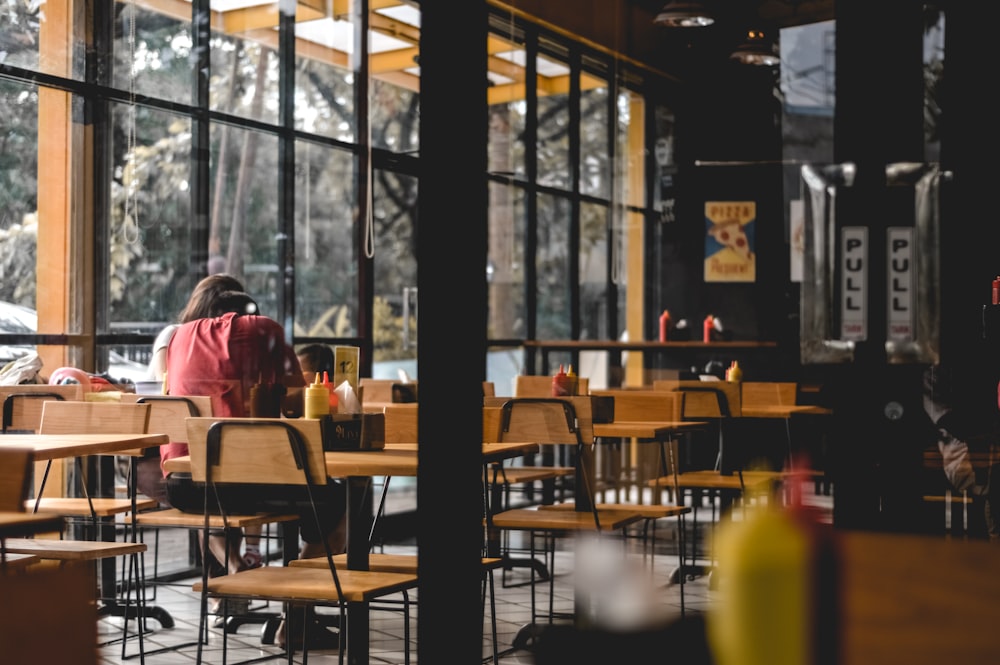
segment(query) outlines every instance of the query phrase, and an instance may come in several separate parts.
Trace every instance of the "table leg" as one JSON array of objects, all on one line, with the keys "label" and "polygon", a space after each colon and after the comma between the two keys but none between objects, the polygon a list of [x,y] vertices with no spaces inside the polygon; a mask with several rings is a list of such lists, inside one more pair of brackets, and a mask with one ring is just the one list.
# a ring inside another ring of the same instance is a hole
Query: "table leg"
[{"label": "table leg", "polygon": [[[370,547],[369,536],[373,515],[373,498],[370,489],[371,479],[367,476],[352,476],[348,478],[347,505],[348,525],[347,552],[348,568],[356,570],[369,570],[368,557]],[[347,662],[351,665],[367,665],[369,658],[369,603],[359,602],[347,604]]]}]

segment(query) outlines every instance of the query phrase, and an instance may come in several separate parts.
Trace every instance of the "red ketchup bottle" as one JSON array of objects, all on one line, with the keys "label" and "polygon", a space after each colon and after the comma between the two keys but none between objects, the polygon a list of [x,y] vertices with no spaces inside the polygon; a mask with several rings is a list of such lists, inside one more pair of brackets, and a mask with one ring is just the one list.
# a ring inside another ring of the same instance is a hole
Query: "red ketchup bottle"
[{"label": "red ketchup bottle", "polygon": [[703,342],[707,343],[711,341],[711,332],[714,326],[714,319],[713,315],[709,314],[704,320],[703,325]]},{"label": "red ketchup bottle", "polygon": [[667,341],[671,324],[671,319],[669,310],[664,309],[659,319],[659,341],[663,342]]},{"label": "red ketchup bottle", "polygon": [[553,376],[552,383],[552,388],[551,392],[553,397],[558,397],[571,395],[570,377],[565,373],[563,364],[561,364],[557,373]]}]

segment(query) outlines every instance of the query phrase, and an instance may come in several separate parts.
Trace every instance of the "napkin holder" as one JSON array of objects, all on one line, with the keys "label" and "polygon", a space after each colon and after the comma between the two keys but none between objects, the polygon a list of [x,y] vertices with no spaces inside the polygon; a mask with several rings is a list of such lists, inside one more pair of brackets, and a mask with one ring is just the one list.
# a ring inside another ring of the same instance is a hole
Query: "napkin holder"
[{"label": "napkin holder", "polygon": [[324,415],[320,420],[323,448],[324,452],[341,451],[381,450],[385,447],[385,426],[384,413],[362,413],[360,414],[336,414]]}]

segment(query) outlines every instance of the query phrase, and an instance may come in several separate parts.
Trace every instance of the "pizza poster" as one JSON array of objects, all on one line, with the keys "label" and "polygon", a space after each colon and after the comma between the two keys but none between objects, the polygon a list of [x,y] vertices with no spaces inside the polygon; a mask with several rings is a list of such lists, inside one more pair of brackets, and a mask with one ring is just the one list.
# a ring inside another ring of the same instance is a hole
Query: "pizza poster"
[{"label": "pizza poster", "polygon": [[707,201],[705,205],[705,245],[704,276],[705,282],[755,282],[756,264],[755,243],[756,205],[755,201]]}]

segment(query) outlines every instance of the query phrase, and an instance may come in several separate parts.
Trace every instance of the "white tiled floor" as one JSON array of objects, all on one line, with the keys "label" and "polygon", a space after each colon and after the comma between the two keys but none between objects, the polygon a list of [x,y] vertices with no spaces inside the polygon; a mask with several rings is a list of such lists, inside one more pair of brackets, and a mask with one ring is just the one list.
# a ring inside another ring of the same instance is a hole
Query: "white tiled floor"
[{"label": "white tiled floor", "polygon": [[[656,532],[656,554],[650,570],[649,560],[643,558],[640,538],[629,538],[626,555],[617,536],[607,537],[600,542],[611,547],[595,546],[592,541],[561,539],[555,562],[555,612],[566,613],[572,609],[576,584],[581,581],[594,601],[596,623],[615,629],[627,628],[639,622],[651,621],[661,625],[680,617],[680,586],[670,580],[678,565],[675,521],[661,520]],[[195,641],[197,633],[198,597],[191,589],[192,578],[157,588],[155,604],[169,612],[176,624],[169,630],[150,620],[146,636],[146,662],[152,665],[184,665],[195,662],[196,647],[192,645],[173,651],[150,653],[158,648]],[[506,587],[498,570],[496,577],[498,643],[502,665],[524,665],[536,663],[531,649],[510,649],[520,629],[531,621],[530,586],[515,583],[529,580],[527,569],[516,568],[508,572]],[[374,611],[370,619],[370,662],[374,665],[403,663],[402,613],[398,611]],[[278,651],[274,646],[261,643],[262,624],[245,624],[229,637],[228,662],[233,663]],[[709,587],[709,577],[695,577],[684,584],[684,604],[687,617],[699,617],[710,607],[715,591]],[[138,663],[136,639],[128,642],[129,658],[122,660],[120,643],[100,648],[100,665]],[[222,663],[222,629],[213,627],[205,651],[205,663]],[[711,510],[702,505],[698,512],[699,553],[709,550]],[[98,623],[101,641],[119,636],[122,627],[120,618],[105,618]],[[319,665],[338,663],[338,650],[310,651],[309,662]],[[418,662],[416,643],[419,599],[414,592],[415,607],[411,619],[411,662]],[[833,497],[804,492],[804,500],[829,514]],[[492,655],[488,606],[483,621],[483,659]],[[547,583],[537,589],[538,612],[547,609]],[[416,552],[413,546],[401,545],[384,548],[388,552]],[[688,518],[688,552],[691,547],[691,522]],[[320,613],[332,613],[336,610],[320,609]],[[276,613],[277,606],[266,609]],[[298,653],[295,662],[302,662]]]},{"label": "white tiled floor", "polygon": [[[670,575],[677,565],[676,549],[671,554],[673,527],[668,524],[658,530],[658,551],[651,571],[638,552],[624,558],[619,539],[613,550],[578,542],[574,551],[557,552],[555,567],[555,611],[565,613],[572,609],[575,581],[584,579],[595,596],[604,588],[615,588],[623,593],[602,600],[604,616],[614,619],[610,625],[614,627],[633,617],[669,619],[680,615],[680,586],[670,583]],[[189,664],[195,661],[196,648],[193,644],[176,651],[149,653],[162,647],[193,641],[197,635],[198,597],[190,588],[191,579],[172,585],[158,587],[155,604],[168,611],[175,621],[175,627],[166,630],[153,620],[145,636],[146,662],[155,665]],[[512,584],[529,580],[527,569],[517,568],[507,574],[508,586],[504,587],[499,570],[496,576],[498,646],[503,653],[501,663],[512,665],[534,662],[531,650],[509,650],[518,631],[530,621],[530,586]],[[371,615],[370,659],[373,664],[402,663],[402,613],[378,611]],[[261,644],[261,624],[246,624],[229,636],[228,659],[231,663],[277,651],[276,647]],[[696,613],[704,610],[711,596],[705,577],[685,583],[684,594],[686,612]],[[221,663],[222,628],[213,628],[205,652],[205,663]],[[138,662],[137,656],[122,660],[120,643],[100,648],[101,665]],[[112,639],[121,634],[121,618],[107,618],[100,621],[101,640]],[[309,662],[319,665],[338,662],[337,650],[310,651]],[[411,619],[411,662],[417,663],[416,630],[419,601],[415,594],[416,608]],[[483,626],[483,654],[486,659],[492,654],[488,605]],[[547,608],[547,584],[536,590],[539,611]],[[137,655],[137,640],[130,639],[127,653]],[[402,545],[385,551],[414,551]],[[586,575],[581,571],[587,567],[600,573]]]}]

